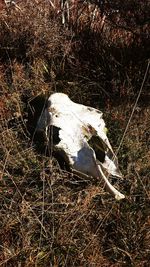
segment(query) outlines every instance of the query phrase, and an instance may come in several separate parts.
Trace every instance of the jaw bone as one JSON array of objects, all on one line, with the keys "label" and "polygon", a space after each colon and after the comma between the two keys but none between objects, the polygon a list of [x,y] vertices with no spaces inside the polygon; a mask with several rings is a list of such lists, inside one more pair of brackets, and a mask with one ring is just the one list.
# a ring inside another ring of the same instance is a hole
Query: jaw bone
[{"label": "jaw bone", "polygon": [[119,201],[120,200],[125,198],[126,197],[115,188],[111,184],[106,177],[101,168],[99,165],[95,164],[97,169],[98,176],[103,179],[105,183],[105,187],[107,191],[115,197],[115,199]]}]

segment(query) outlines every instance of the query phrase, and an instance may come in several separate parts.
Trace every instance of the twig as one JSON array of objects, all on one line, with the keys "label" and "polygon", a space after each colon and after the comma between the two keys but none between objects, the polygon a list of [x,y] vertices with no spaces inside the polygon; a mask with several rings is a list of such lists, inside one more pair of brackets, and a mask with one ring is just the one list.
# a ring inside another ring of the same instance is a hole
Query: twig
[{"label": "twig", "polygon": [[134,105],[130,116],[128,121],[124,132],[118,148],[116,152],[116,156],[117,155],[121,147],[123,142],[128,129],[132,119],[134,113],[137,106],[137,104],[141,95],[141,93],[143,89],[148,73],[150,64],[150,60],[149,58],[146,70],[144,76],[140,89],[138,94]]}]

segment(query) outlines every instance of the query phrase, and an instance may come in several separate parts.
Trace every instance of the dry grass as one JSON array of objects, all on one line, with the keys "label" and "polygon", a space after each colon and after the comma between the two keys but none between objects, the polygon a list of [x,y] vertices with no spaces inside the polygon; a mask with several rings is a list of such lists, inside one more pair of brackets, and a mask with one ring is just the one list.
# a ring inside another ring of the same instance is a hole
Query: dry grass
[{"label": "dry grass", "polygon": [[[150,209],[149,201],[150,143],[150,112],[148,82],[147,77],[139,100],[121,146],[120,143],[135,103],[146,70],[149,48],[147,40],[147,4],[139,3],[137,11],[131,6],[129,1],[122,6],[119,1],[115,1],[119,14],[108,16],[103,28],[99,30],[97,19],[88,24],[88,18],[94,13],[87,11],[87,5],[80,15],[82,5],[76,6],[78,13],[72,11],[70,19],[65,28],[62,24],[61,15],[52,8],[49,1],[17,1],[21,10],[9,9],[1,9],[0,26],[0,86],[1,93],[0,106],[0,204],[0,266],[14,267],[27,266],[52,266],[56,267],[67,266],[111,267],[130,266],[149,267],[150,243],[149,239],[150,227],[149,215]],[[104,116],[109,130],[108,134],[114,148],[118,153],[120,166],[124,175],[123,181],[113,179],[113,183],[127,196],[123,202],[117,202],[107,193],[103,190],[100,181],[82,179],[74,176],[66,170],[61,169],[56,158],[51,156],[45,143],[44,137],[38,137],[35,143],[32,139],[37,119],[46,102],[46,98],[53,91],[61,91],[69,94],[72,100],[104,110]],[[139,17],[142,21],[142,26],[138,25]],[[106,10],[111,10],[106,4]],[[102,15],[98,13],[98,18]]]}]

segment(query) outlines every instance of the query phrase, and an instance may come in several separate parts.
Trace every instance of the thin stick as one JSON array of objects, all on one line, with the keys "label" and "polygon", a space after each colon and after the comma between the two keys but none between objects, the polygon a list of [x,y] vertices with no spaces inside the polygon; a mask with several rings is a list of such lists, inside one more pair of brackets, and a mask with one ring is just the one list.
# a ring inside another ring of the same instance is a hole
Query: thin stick
[{"label": "thin stick", "polygon": [[147,76],[149,69],[150,64],[150,60],[149,58],[146,70],[144,76],[140,89],[138,94],[134,105],[130,116],[124,132],[118,148],[116,152],[116,156],[117,155],[121,147],[124,140],[126,134],[129,127],[129,123],[130,124],[134,113],[138,102],[141,95],[141,93],[143,89]]}]

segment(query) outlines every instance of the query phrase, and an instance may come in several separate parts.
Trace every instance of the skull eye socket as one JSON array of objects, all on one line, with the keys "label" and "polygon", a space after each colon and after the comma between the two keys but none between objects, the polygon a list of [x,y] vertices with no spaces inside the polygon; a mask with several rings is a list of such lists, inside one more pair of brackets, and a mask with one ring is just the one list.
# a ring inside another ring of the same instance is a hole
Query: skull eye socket
[{"label": "skull eye socket", "polygon": [[96,135],[97,133],[95,129],[90,125],[88,125],[88,129],[89,131],[92,135]]},{"label": "skull eye socket", "polygon": [[88,125],[88,129],[91,133],[93,129],[91,125]]},{"label": "skull eye socket", "polygon": [[50,143],[51,141],[53,145],[55,145],[59,144],[59,143],[61,140],[59,134],[59,133],[61,129],[60,128],[53,125],[51,125],[50,127],[49,125],[48,132]]}]

